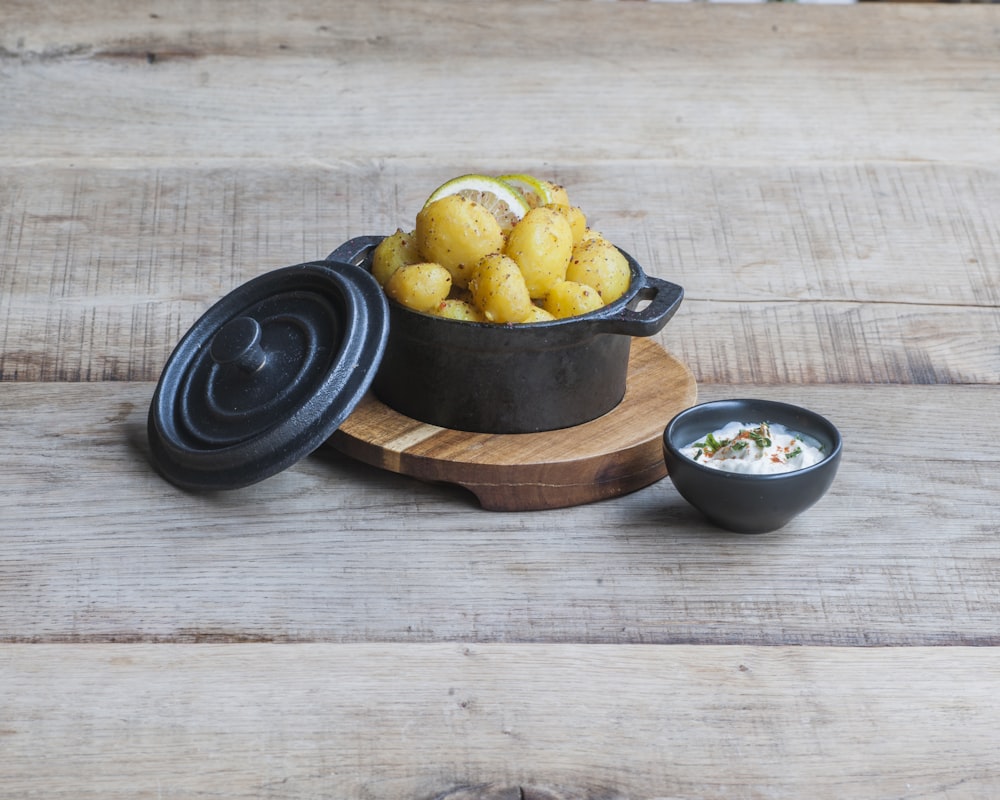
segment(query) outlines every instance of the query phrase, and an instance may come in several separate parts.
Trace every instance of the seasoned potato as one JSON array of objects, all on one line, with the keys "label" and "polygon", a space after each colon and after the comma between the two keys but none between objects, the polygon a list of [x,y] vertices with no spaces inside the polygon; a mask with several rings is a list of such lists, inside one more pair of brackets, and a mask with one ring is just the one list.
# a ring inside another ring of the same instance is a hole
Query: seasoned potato
[{"label": "seasoned potato", "polygon": [[566,218],[570,225],[573,236],[573,242],[574,246],[578,245],[582,240],[587,230],[587,221],[584,212],[578,207],[555,203],[551,203],[545,206],[546,207],[556,211]]},{"label": "seasoned potato", "polygon": [[537,305],[533,305],[531,311],[528,316],[523,322],[528,323],[546,322],[555,320],[555,317],[549,312]]},{"label": "seasoned potato", "polygon": [[383,239],[374,251],[371,272],[380,285],[384,286],[390,277],[400,266],[419,263],[421,259],[417,245],[415,233],[407,233],[398,228],[395,233]]},{"label": "seasoned potato", "polygon": [[482,313],[486,321],[497,323],[518,323],[524,321],[531,312],[533,305],[523,276],[516,263],[510,258],[499,253],[486,255],[477,265],[469,283],[475,305]]},{"label": "seasoned potato", "polygon": [[629,287],[631,276],[628,259],[590,225],[582,209],[572,205],[565,187],[528,174],[513,173],[496,178],[485,175],[465,175],[442,184],[429,197],[417,215],[415,228],[410,232],[400,229],[379,244],[372,257],[372,273],[392,299],[412,308],[451,319],[507,324],[545,321],[588,313],[621,297]]},{"label": "seasoned potato", "polygon": [[452,298],[444,300],[433,309],[432,313],[438,316],[453,320],[481,322],[485,321],[483,316],[475,306],[464,300]]},{"label": "seasoned potato", "polygon": [[449,271],[439,264],[431,263],[419,263],[400,266],[389,278],[385,286],[387,295],[408,308],[428,313],[447,299],[452,286],[452,277]]},{"label": "seasoned potato", "polygon": [[584,284],[568,280],[564,280],[556,283],[549,292],[543,303],[543,308],[556,318],[561,319],[586,313],[600,308],[604,305],[598,293],[594,288]]},{"label": "seasoned potato", "polygon": [[543,298],[556,281],[564,279],[573,249],[573,233],[569,221],[560,212],[548,207],[539,207],[531,210],[513,227],[503,252],[514,261],[521,270],[529,293],[532,298]]},{"label": "seasoned potato", "polygon": [[466,286],[473,268],[484,255],[502,251],[504,243],[504,236],[498,221],[486,208],[459,195],[448,195],[425,206],[418,214],[416,220],[417,246],[424,260],[440,264],[450,272],[454,283],[461,287]]},{"label": "seasoned potato", "polygon": [[549,189],[551,200],[550,202],[565,205],[570,205],[570,203],[567,190],[562,186],[546,180],[540,181],[545,184]]},{"label": "seasoned potato", "polygon": [[630,284],[630,271],[628,261],[616,247],[601,237],[585,240],[574,249],[566,275],[566,279],[591,286],[599,293],[603,304],[607,305],[622,296],[627,290]]}]

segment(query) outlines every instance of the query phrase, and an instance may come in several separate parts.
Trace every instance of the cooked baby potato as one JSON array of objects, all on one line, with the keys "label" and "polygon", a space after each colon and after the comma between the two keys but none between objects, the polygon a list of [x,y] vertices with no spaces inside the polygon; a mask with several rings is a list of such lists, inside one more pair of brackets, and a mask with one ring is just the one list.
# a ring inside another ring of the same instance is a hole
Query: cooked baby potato
[{"label": "cooked baby potato", "polygon": [[416,220],[416,233],[418,249],[424,260],[442,265],[450,272],[454,283],[461,287],[466,286],[473,268],[483,256],[503,250],[504,237],[500,224],[490,211],[483,206],[460,195],[448,195],[425,206],[418,214]]},{"label": "cooked baby potato", "polygon": [[451,298],[443,301],[431,311],[434,315],[453,320],[479,322],[485,321],[483,315],[469,302],[455,298]]},{"label": "cooked baby potato", "polygon": [[586,217],[582,210],[579,207],[556,203],[551,203],[545,206],[546,207],[556,211],[566,218],[570,225],[573,236],[573,242],[574,246],[580,243],[588,229]]},{"label": "cooked baby potato", "polygon": [[387,295],[408,308],[428,313],[447,299],[452,286],[452,276],[448,270],[436,263],[420,263],[400,266],[389,278],[384,287]]},{"label": "cooked baby potato", "polygon": [[543,303],[543,308],[558,319],[562,319],[586,313],[601,308],[603,304],[599,295],[593,287],[570,280],[563,280],[556,283],[548,293]]},{"label": "cooked baby potato", "polygon": [[407,233],[398,228],[395,233],[383,239],[374,251],[371,272],[380,285],[384,286],[392,274],[401,266],[418,263],[421,259],[417,245],[415,233]]},{"label": "cooked baby potato", "polygon": [[601,236],[586,240],[574,248],[571,260],[566,273],[566,279],[591,286],[598,292],[604,305],[609,304],[623,295],[630,285],[630,268],[627,260],[615,246]]},{"label": "cooked baby potato", "polygon": [[498,252],[486,256],[479,262],[469,282],[474,304],[488,322],[499,323],[518,323],[524,321],[531,312],[533,305],[524,278],[517,264],[510,258]]},{"label": "cooked baby potato", "polygon": [[522,273],[531,298],[542,299],[556,281],[564,279],[573,249],[573,234],[571,226],[566,217],[558,211],[548,207],[539,207],[531,210],[515,225],[509,235],[504,253],[516,263]]},{"label": "cooked baby potato", "polygon": [[554,321],[556,318],[549,312],[537,305],[533,305],[528,317],[522,322],[527,323],[532,323]]},{"label": "cooked baby potato", "polygon": [[570,205],[568,193],[564,186],[555,183],[547,180],[541,180],[542,183],[548,187],[550,194],[551,202],[564,205]]},{"label": "cooked baby potato", "polygon": [[520,173],[498,177],[470,174],[446,182],[433,192],[417,215],[415,228],[409,233],[400,228],[374,248],[371,272],[390,297],[405,306],[449,319],[507,324],[547,321],[588,313],[623,296],[630,286],[631,272],[628,259],[597,231],[590,228],[583,210],[571,204],[566,188],[547,180]]}]

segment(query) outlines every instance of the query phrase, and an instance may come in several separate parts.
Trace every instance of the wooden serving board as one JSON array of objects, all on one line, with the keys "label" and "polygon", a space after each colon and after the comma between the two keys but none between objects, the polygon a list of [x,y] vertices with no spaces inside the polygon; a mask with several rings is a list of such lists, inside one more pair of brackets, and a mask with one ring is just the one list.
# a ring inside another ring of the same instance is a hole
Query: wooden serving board
[{"label": "wooden serving board", "polygon": [[372,465],[429,482],[443,482],[460,485],[473,492],[484,509],[500,511],[539,510],[572,506],[625,494],[652,484],[666,476],[661,440],[666,425],[675,414],[696,402],[697,385],[689,369],[652,340],[637,338],[632,342],[626,393],[619,406],[596,420],[563,430],[524,434],[488,434],[461,432],[420,422],[392,410],[369,393],[328,442],[340,452]]}]

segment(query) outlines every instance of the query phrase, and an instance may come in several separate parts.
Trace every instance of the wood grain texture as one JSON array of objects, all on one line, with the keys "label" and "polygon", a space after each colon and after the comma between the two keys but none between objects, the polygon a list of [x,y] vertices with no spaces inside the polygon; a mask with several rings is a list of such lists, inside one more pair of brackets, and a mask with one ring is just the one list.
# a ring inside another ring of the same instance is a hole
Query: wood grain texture
[{"label": "wood grain texture", "polygon": [[775,798],[992,798],[1000,789],[1000,752],[996,747],[1000,662],[995,649],[890,648],[616,647],[569,645],[368,645],[118,646],[12,646],[0,649],[1,798],[30,796],[44,774],[44,797],[80,800],[208,795],[229,798],[393,798],[497,800],[503,788],[525,789],[525,798],[589,800]]},{"label": "wood grain texture", "polygon": [[1000,38],[991,7],[953,9],[869,4],[849,10],[791,6],[772,11],[652,3],[378,2],[330,7],[316,0],[288,8],[261,3],[173,4],[168,11],[151,2],[112,4],[107,13],[87,13],[66,3],[49,3],[44,15],[28,0],[6,3],[0,33],[7,103],[0,124],[8,161],[33,164],[39,159],[124,161],[130,159],[202,162],[213,157],[331,162],[376,158],[426,158],[447,153],[463,163],[480,163],[484,155],[513,161],[666,158],[698,163],[890,160],[990,163],[995,158],[993,115],[1000,86],[995,60]]},{"label": "wood grain texture", "polygon": [[[685,305],[657,339],[692,369],[699,383],[1000,383],[1000,169],[901,164],[723,168],[641,163],[563,163],[547,173],[566,184],[597,227],[640,261],[646,271],[685,286]],[[416,165],[392,162],[331,167],[118,170],[0,169],[0,205],[12,209],[0,220],[0,380],[155,380],[175,343],[200,314],[230,289],[269,269],[321,258],[353,236],[408,228],[429,190],[464,166]]]},{"label": "wood grain texture", "polygon": [[[999,797],[1000,470],[991,432],[1000,429],[1000,162],[997,144],[1000,31],[994,6],[866,3],[857,5],[385,0],[341,2],[4,0],[0,27],[0,798],[342,798],[346,800],[983,799]],[[230,289],[267,270],[324,256],[349,237],[408,228],[428,191],[456,173],[534,171],[564,183],[596,228],[687,295],[679,313],[655,340],[693,370],[701,400],[744,395],[797,402],[830,417],[845,435],[844,461],[829,495],[784,530],[757,538],[718,532],[681,500],[668,480],[589,506],[525,513],[486,513],[464,489],[421,482],[322,449],[285,473],[236,493],[181,493],[149,467],[144,422],[154,383],[173,345],[206,308]]]},{"label": "wood grain texture", "polygon": [[933,433],[920,423],[946,419],[950,432],[1000,429],[995,387],[701,387],[701,399],[747,395],[799,402],[832,419],[846,440],[842,466],[832,489],[820,503],[778,533],[757,537],[722,533],[702,520],[665,480],[633,494],[577,508],[515,514],[488,513],[460,489],[421,483],[324,450],[284,473],[248,489],[212,494],[184,494],[157,476],[147,463],[144,425],[152,384],[2,384],[0,388],[0,452],[4,453],[4,490],[0,495],[0,638],[7,642],[210,641],[474,641],[844,645],[999,644],[1000,472],[993,450],[949,452],[927,459]]},{"label": "wood grain texture", "polygon": [[697,387],[688,368],[649,339],[634,339],[631,348],[625,395],[617,407],[595,420],[570,428],[533,434],[491,435],[450,430],[418,422],[397,412],[369,395],[331,437],[330,444],[342,453],[366,463],[423,480],[458,485],[472,492],[484,509],[499,511],[525,511],[557,509],[611,498],[647,487],[666,476],[661,435],[672,417],[697,401]]}]

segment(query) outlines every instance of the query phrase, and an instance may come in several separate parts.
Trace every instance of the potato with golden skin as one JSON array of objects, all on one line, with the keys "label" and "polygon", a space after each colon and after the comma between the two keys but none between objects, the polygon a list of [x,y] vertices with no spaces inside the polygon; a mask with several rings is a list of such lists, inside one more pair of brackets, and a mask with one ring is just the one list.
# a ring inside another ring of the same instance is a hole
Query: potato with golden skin
[{"label": "potato with golden skin", "polygon": [[482,205],[458,195],[448,195],[425,206],[418,214],[416,220],[416,235],[418,248],[424,260],[442,265],[450,272],[455,285],[465,288],[475,266],[485,255],[502,251],[504,244],[504,236],[500,225],[491,212]]},{"label": "potato with golden skin", "polygon": [[539,207],[531,210],[516,224],[509,235],[504,251],[520,268],[531,297],[537,299],[543,298],[556,281],[564,279],[573,249],[573,234],[569,221],[559,212],[551,208]]},{"label": "potato with golden skin", "polygon": [[586,217],[583,211],[579,207],[556,203],[549,203],[545,207],[556,211],[566,218],[570,225],[573,236],[573,243],[575,247],[582,241],[587,230],[588,230]]},{"label": "potato with golden skin", "polygon": [[566,279],[591,286],[599,293],[603,304],[607,305],[622,296],[629,288],[631,276],[628,260],[615,246],[601,236],[586,240],[574,248],[571,260],[566,273]]},{"label": "potato with golden skin", "polygon": [[533,305],[531,311],[528,316],[523,322],[528,323],[548,322],[553,321],[556,319],[552,314],[541,307],[537,305]]},{"label": "potato with golden skin", "polygon": [[486,321],[496,323],[519,323],[524,321],[531,312],[533,305],[523,276],[517,264],[510,258],[498,252],[486,256],[479,262],[469,282],[474,304],[483,315]]},{"label": "potato with golden skin", "polygon": [[452,285],[452,277],[449,271],[439,264],[431,263],[420,263],[400,266],[390,277],[386,283],[385,290],[388,296],[403,305],[416,311],[429,312],[448,298]]},{"label": "potato with golden skin", "polygon": [[373,255],[371,272],[380,285],[384,286],[393,273],[401,266],[418,263],[422,260],[417,245],[415,233],[407,233],[398,228],[395,233],[384,238],[375,249]]},{"label": "potato with golden skin", "polygon": [[434,315],[448,319],[460,321],[479,322],[485,321],[482,313],[469,302],[461,299],[451,298],[443,301],[431,311]]},{"label": "potato with golden skin", "polygon": [[584,284],[568,280],[563,280],[556,283],[548,293],[543,303],[543,308],[558,319],[562,319],[587,313],[598,309],[604,306],[598,293],[594,288]]},{"label": "potato with golden skin", "polygon": [[544,184],[548,189],[551,198],[550,202],[565,205],[570,205],[567,189],[563,186],[547,180],[541,179],[540,182]]}]

